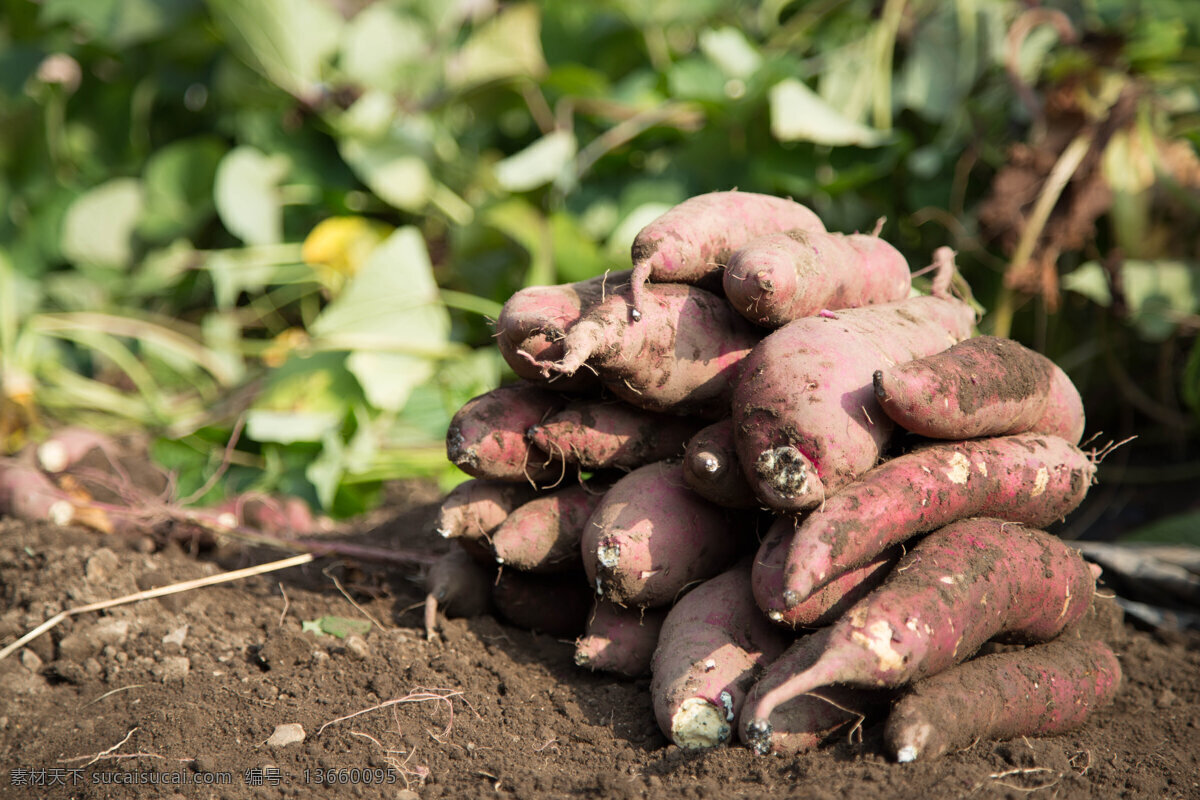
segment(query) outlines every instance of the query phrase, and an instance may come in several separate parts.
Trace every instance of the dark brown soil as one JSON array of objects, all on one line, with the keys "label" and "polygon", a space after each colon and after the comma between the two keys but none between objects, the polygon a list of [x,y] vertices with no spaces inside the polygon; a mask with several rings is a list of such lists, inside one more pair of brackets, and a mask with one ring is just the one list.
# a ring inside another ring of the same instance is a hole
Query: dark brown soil
[{"label": "dark brown soil", "polygon": [[[1077,732],[1043,739],[984,742],[929,764],[896,765],[882,756],[880,725],[865,728],[861,742],[840,739],[803,758],[758,757],[740,746],[693,754],[668,745],[653,720],[647,682],[585,672],[573,664],[571,642],[512,628],[490,617],[449,620],[441,642],[424,640],[419,571],[326,560],[304,567],[72,618],[0,663],[0,797],[175,797],[252,798],[298,796],[380,797],[713,798],[751,797],[1198,798],[1200,789],[1200,637],[1154,634],[1127,628],[1128,638],[1117,646],[1126,678],[1117,700]],[[0,522],[0,645],[65,608],[281,557],[232,545],[198,553],[74,529],[9,522]],[[357,525],[357,541],[436,550],[444,543],[428,531],[434,491],[421,486],[393,505],[389,520]],[[306,631],[306,623],[329,615],[382,623],[363,635],[344,639]],[[277,725],[302,725],[304,741],[280,746],[268,744]],[[149,781],[186,780],[189,785],[165,787]],[[337,787],[315,786],[332,777]]]}]

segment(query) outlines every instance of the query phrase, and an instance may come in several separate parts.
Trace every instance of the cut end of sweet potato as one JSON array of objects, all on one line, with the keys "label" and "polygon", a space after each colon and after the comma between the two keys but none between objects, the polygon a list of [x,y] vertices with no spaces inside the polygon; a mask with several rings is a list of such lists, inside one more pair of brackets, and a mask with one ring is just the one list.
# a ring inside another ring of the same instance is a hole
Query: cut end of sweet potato
[{"label": "cut end of sweet potato", "polygon": [[785,445],[763,451],[756,460],[754,469],[758,479],[756,490],[765,503],[778,510],[802,510],[818,505],[824,494],[823,484],[812,463],[802,452],[792,445]]},{"label": "cut end of sweet potato", "polygon": [[898,763],[908,763],[920,760],[925,760],[942,754],[946,748],[930,747],[931,740],[935,738],[932,726],[927,723],[919,723],[906,726],[901,730],[892,732],[890,742],[895,749],[894,755]]},{"label": "cut end of sweet potato", "polygon": [[729,704],[730,708],[721,708],[705,698],[693,697],[683,701],[671,721],[671,737],[675,744],[682,748],[691,749],[704,749],[723,745],[729,741],[732,729],[731,724],[732,719],[731,700],[725,692],[722,698]]},{"label": "cut end of sweet potato", "polygon": [[750,721],[745,727],[745,744],[758,755],[767,755],[771,751],[772,727],[769,721],[764,719]]}]

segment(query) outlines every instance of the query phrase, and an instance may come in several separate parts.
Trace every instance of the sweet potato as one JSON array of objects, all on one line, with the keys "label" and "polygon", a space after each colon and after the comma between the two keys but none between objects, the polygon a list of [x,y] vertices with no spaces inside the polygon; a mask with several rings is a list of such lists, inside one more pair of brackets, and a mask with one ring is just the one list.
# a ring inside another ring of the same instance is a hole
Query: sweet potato
[{"label": "sweet potato", "polygon": [[646,310],[645,284],[648,280],[665,283],[697,283],[721,270],[735,250],[754,238],[771,233],[797,229],[820,231],[825,229],[818,216],[805,206],[792,200],[755,193],[724,191],[695,196],[672,208],[640,231],[632,245],[632,307],[643,314]]},{"label": "sweet potato", "polygon": [[789,699],[771,710],[766,728],[750,726],[745,714],[758,698],[784,683],[792,676],[811,667],[828,644],[830,628],[822,628],[797,640],[781,655],[769,664],[748,693],[738,725],[739,739],[758,754],[796,755],[811,750],[838,731],[860,724],[867,718],[885,710],[892,691],[850,686],[825,686]]},{"label": "sweet potato", "polygon": [[659,727],[680,748],[705,748],[728,742],[745,694],[761,668],[775,659],[787,645],[788,634],[770,624],[755,607],[750,587],[750,566],[746,561],[703,583],[681,598],[666,615],[652,661],[651,697]]},{"label": "sweet potato", "polygon": [[994,637],[1025,643],[1049,641],[1079,622],[1088,610],[1095,589],[1095,574],[1077,551],[1042,531],[995,519],[975,518],[958,521],[928,535],[903,557],[888,579],[832,626],[828,644],[813,665],[759,696],[747,709],[749,726],[755,735],[769,735],[771,710],[787,700],[814,688],[836,683],[893,688],[941,671],[973,655],[983,643]]},{"label": "sweet potato", "polygon": [[911,282],[909,266],[899,251],[877,236],[861,234],[845,234],[799,229],[756,238],[737,250],[729,260],[723,275],[724,292],[729,301],[744,317],[757,324],[775,329],[796,319],[816,314],[824,309],[841,309],[903,300],[910,294]]},{"label": "sweet potato", "polygon": [[602,599],[597,599],[587,623],[585,635],[576,640],[574,660],[577,665],[596,671],[608,671],[631,677],[639,677],[650,674],[652,658],[667,611],[663,609],[643,609],[620,606]]},{"label": "sweet potato", "polygon": [[592,603],[592,596],[582,575],[577,572],[546,574],[529,573],[510,569],[502,569],[492,588],[492,601],[498,613],[509,623],[518,627],[559,637],[574,637],[583,631]]},{"label": "sweet potato", "polygon": [[526,431],[530,441],[541,450],[587,470],[615,468],[627,471],[649,463],[680,455],[688,439],[703,423],[694,419],[648,411],[619,400],[579,400]]},{"label": "sweet potato", "polygon": [[[943,352],[876,371],[873,377],[874,390],[881,407],[895,423],[916,434],[937,439],[963,439],[1030,432],[1054,435],[1076,444],[1083,429],[1083,412],[1078,393],[1060,368],[1049,359],[1011,339],[981,335],[959,343]],[[1056,399],[1056,409],[1074,409],[1078,414],[1057,413],[1046,417],[1052,390],[1069,395]]]},{"label": "sweet potato", "polygon": [[742,365],[742,379],[734,390],[732,412],[738,457],[753,489],[762,502],[777,510],[797,512],[814,506],[876,464],[895,427],[878,406],[872,386],[872,373],[881,366],[906,361],[941,350],[970,335],[974,315],[969,305],[950,298],[923,296],[899,302],[833,312],[830,316],[808,317],[791,322],[760,341]]},{"label": "sweet potato", "polygon": [[917,682],[892,708],[884,733],[886,749],[900,762],[933,759],[953,749],[965,748],[981,738],[1000,739],[1060,733],[1082,725],[1093,711],[1111,703],[1121,683],[1121,666],[1109,647],[1101,641],[1068,639],[981,657]]},{"label": "sweet potato", "polygon": [[1043,527],[1065,516],[1082,502],[1097,470],[1091,457],[1058,437],[1021,434],[1012,436],[932,444],[882,463],[831,497],[799,525],[787,555],[783,593],[771,600],[771,608],[797,604],[822,584],[866,562],[893,545],[966,516],[988,516]]},{"label": "sweet potato", "polygon": [[101,450],[111,461],[117,457],[118,446],[114,440],[108,435],[89,428],[71,426],[58,430],[37,446],[36,455],[38,465],[47,472],[54,473],[62,472],[77,463],[93,450]]},{"label": "sweet potato", "polygon": [[791,517],[784,516],[777,519],[768,530],[761,543],[755,558],[752,571],[752,585],[756,602],[772,621],[792,627],[816,628],[831,624],[884,580],[901,555],[900,548],[885,550],[863,565],[845,572],[805,598],[797,605],[786,609],[780,602],[784,589],[784,571],[796,523]]},{"label": "sweet potato", "polygon": [[739,365],[760,338],[760,332],[738,314],[719,295],[694,287],[676,283],[647,286],[641,307],[642,321],[636,324],[629,323],[630,289],[621,290],[596,306],[569,329],[563,344],[565,353],[560,362],[538,362],[547,373],[573,374],[584,365],[596,371],[603,385],[615,395],[643,409],[715,419],[728,414],[733,385],[737,378]]},{"label": "sweet potato", "polygon": [[497,347],[508,364],[519,377],[558,390],[584,391],[599,385],[589,372],[570,377],[559,375],[549,382],[530,361],[556,361],[562,358],[562,341],[566,331],[587,309],[604,299],[608,292],[628,283],[630,272],[626,270],[599,276],[583,281],[561,285],[528,287],[513,294],[504,305],[495,324]]},{"label": "sweet potato", "polygon": [[494,480],[469,479],[454,487],[442,501],[435,523],[435,531],[444,538],[487,539],[495,528],[501,524],[515,508],[533,499],[538,492],[528,484]]},{"label": "sweet potato", "polygon": [[548,492],[518,507],[495,529],[490,540],[497,562],[520,570],[536,572],[560,572],[582,568],[580,542],[584,528],[593,511],[603,498],[606,486],[598,484],[578,484]]},{"label": "sweet potato", "polygon": [[748,482],[737,458],[734,441],[732,419],[727,417],[700,430],[687,443],[683,460],[684,476],[688,486],[703,497],[724,507],[743,509],[757,508],[760,504]]},{"label": "sweet potato", "polygon": [[684,587],[695,581],[706,579],[729,567],[748,538],[743,530],[747,525],[735,512],[716,506],[686,488],[679,463],[659,462],[636,469],[616,482],[606,494],[585,527],[581,545],[587,578],[598,594],[617,603],[650,607],[670,604]]},{"label": "sweet potato", "polygon": [[561,408],[565,401],[562,395],[523,382],[498,388],[470,400],[456,412],[447,430],[447,453],[449,460],[472,477],[497,480],[541,482],[557,480],[563,476],[565,465],[531,445],[526,438],[526,430]]},{"label": "sweet potato", "polygon": [[495,569],[482,564],[460,546],[453,546],[431,566],[426,574],[425,584],[427,593],[424,610],[424,622],[427,638],[434,639],[437,615],[439,610],[448,615],[469,617],[484,614],[488,609]]}]

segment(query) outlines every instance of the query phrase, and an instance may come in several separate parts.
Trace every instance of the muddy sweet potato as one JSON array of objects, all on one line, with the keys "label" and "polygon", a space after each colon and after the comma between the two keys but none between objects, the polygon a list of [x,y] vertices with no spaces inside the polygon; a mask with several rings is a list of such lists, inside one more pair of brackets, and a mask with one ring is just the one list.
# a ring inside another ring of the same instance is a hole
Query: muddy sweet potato
[{"label": "muddy sweet potato", "polygon": [[783,594],[772,599],[769,610],[799,603],[816,588],[918,534],[939,528],[959,518],[984,515],[1044,528],[1079,506],[1093,481],[1096,467],[1092,458],[1064,440],[1051,436],[1021,434],[1011,436],[931,444],[884,462],[832,496],[798,526],[787,555]]},{"label": "muddy sweet potato", "polygon": [[680,455],[688,439],[704,423],[695,419],[648,411],[619,400],[579,400],[569,404],[563,409],[527,431],[528,439],[540,449],[584,470],[617,469],[628,471],[649,463]]},{"label": "muddy sweet potato", "polygon": [[827,645],[831,629],[823,628],[797,640],[781,655],[769,664],[749,691],[738,726],[739,740],[758,754],[797,755],[811,750],[839,731],[848,730],[871,717],[880,716],[886,711],[892,691],[851,686],[824,686],[791,698],[773,708],[767,719],[769,725],[764,733],[749,726],[746,710],[752,707],[758,698],[786,682],[790,677],[811,667]]},{"label": "muddy sweet potato", "polygon": [[784,572],[796,523],[791,517],[781,516],[773,523],[764,536],[754,560],[752,572],[752,586],[756,602],[772,621],[794,628],[814,628],[827,626],[838,619],[851,607],[886,579],[901,554],[900,547],[884,550],[864,564],[847,571],[825,584],[792,607],[784,607],[780,600],[784,591]]},{"label": "muddy sweet potato", "polygon": [[[1060,368],[1049,359],[1011,339],[981,335],[959,343],[942,352],[877,371],[873,377],[874,392],[884,412],[899,425],[918,435],[940,439],[963,439],[1030,432],[1057,436],[1073,443],[1078,442],[1085,421],[1078,393]],[[1056,398],[1055,409],[1074,409],[1076,413],[1047,414],[1053,390],[1074,396]]]},{"label": "muddy sweet potato", "polygon": [[885,747],[898,762],[933,759],[953,749],[966,748],[979,739],[1004,739],[1060,733],[1082,725],[1094,710],[1112,703],[1121,683],[1121,666],[1108,645],[1100,641],[1064,639],[1009,652],[983,656],[917,682],[894,704],[884,731]]},{"label": "muddy sweet potato", "polygon": [[729,742],[745,694],[761,669],[783,652],[789,638],[785,632],[771,625],[756,608],[750,588],[750,568],[746,561],[700,584],[677,602],[666,615],[652,662],[651,698],[660,729],[679,747],[693,749],[713,747]]},{"label": "muddy sweet potato", "polygon": [[760,503],[746,479],[737,457],[733,434],[733,423],[730,417],[700,429],[687,443],[683,459],[684,476],[688,486],[698,494],[717,504],[728,508],[749,509],[759,507]]},{"label": "muddy sweet potato", "polygon": [[495,528],[503,522],[513,510],[534,498],[538,492],[527,483],[478,479],[469,479],[454,487],[443,499],[434,524],[436,532],[444,538],[487,539]]},{"label": "muddy sweet potato", "polygon": [[629,677],[639,677],[650,674],[652,659],[667,609],[645,609],[621,606],[598,598],[588,620],[585,634],[576,640],[574,660],[577,665],[596,671],[612,672]]},{"label": "muddy sweet potato", "polygon": [[793,200],[749,192],[721,191],[695,196],[674,207],[650,223],[639,232],[631,248],[632,272],[632,308],[644,315],[647,303],[645,284],[649,281],[664,283],[698,283],[719,273],[735,250],[758,236],[795,229],[823,231],[825,226],[814,212]]},{"label": "muddy sweet potato", "polygon": [[585,312],[618,286],[627,285],[631,273],[627,270],[603,275],[575,283],[528,287],[515,293],[506,301],[495,324],[497,348],[518,377],[558,390],[585,391],[598,387],[594,376],[586,372],[573,376],[556,375],[549,381],[531,361],[556,361],[562,358],[562,341],[566,331]]},{"label": "muddy sweet potato", "polygon": [[575,637],[583,631],[593,602],[592,595],[582,575],[576,572],[545,574],[530,573],[511,569],[502,569],[492,588],[492,602],[496,610],[504,620],[518,627],[559,637]]},{"label": "muddy sweet potato", "polygon": [[742,377],[733,393],[732,413],[738,456],[746,476],[759,499],[776,510],[795,513],[815,506],[876,464],[896,427],[879,407],[872,386],[872,373],[881,366],[903,362],[942,350],[970,335],[975,315],[968,305],[952,298],[925,296],[899,302],[833,312],[830,316],[808,317],[791,322],[766,337],[752,350],[742,366]]},{"label": "muddy sweet potato", "polygon": [[995,519],[973,518],[956,522],[926,536],[902,558],[885,582],[847,612],[831,629],[827,645],[812,665],[760,696],[747,709],[748,730],[755,735],[769,735],[771,710],[789,699],[810,690],[835,683],[893,688],[944,670],[976,653],[982,644],[994,637],[1019,643],[1048,642],[1078,623],[1088,611],[1095,588],[1095,573],[1076,550],[1042,531]]},{"label": "muddy sweet potato", "polygon": [[681,466],[674,462],[659,462],[636,469],[616,482],[606,494],[585,527],[582,542],[583,564],[590,583],[600,596],[618,603],[649,607],[669,605],[684,588],[695,581],[706,579],[727,568],[749,541],[746,530],[751,522],[734,512],[715,505],[690,491],[684,483]]},{"label": "muddy sweet potato", "polygon": [[426,597],[424,611],[424,622],[427,638],[434,639],[438,610],[449,616],[477,616],[486,613],[489,607],[492,584],[496,569],[483,564],[460,546],[453,547],[429,567],[425,577]]},{"label": "muddy sweet potato", "polygon": [[908,297],[911,287],[910,267],[899,251],[877,236],[861,234],[842,234],[800,229],[760,237],[739,248],[730,258],[723,276],[724,291],[729,302],[750,321],[769,328],[777,328],[789,322],[828,309],[833,310],[900,301]]},{"label": "muddy sweet potato", "polygon": [[564,357],[558,362],[538,362],[548,376],[556,373],[573,374],[581,368],[594,370],[607,390],[637,407],[655,411],[714,419],[728,415],[731,394],[739,373],[739,365],[761,337],[761,332],[740,316],[720,296],[696,287],[679,284],[659,284],[646,287],[641,307],[642,321],[630,323],[631,290],[623,289],[596,306],[570,328],[563,343]]},{"label": "muddy sweet potato", "polygon": [[565,401],[563,395],[524,382],[501,387],[471,399],[456,412],[447,430],[446,445],[449,460],[472,477],[508,481],[553,482],[563,477],[565,468],[563,463],[530,444],[526,436],[527,430],[561,408]]},{"label": "muddy sweet potato", "polygon": [[597,484],[578,484],[548,492],[516,508],[494,531],[491,537],[491,545],[498,563],[520,570],[535,572],[559,572],[582,569],[580,541],[587,521],[604,496],[606,486]]}]

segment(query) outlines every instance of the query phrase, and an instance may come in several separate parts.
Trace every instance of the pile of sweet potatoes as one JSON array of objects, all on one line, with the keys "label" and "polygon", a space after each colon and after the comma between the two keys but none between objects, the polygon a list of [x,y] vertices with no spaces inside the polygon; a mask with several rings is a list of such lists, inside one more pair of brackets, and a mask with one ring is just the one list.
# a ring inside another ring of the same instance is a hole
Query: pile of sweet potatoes
[{"label": "pile of sweet potatoes", "polygon": [[570,285],[528,288],[511,297],[497,323],[497,341],[519,380],[468,402],[456,415],[447,434],[447,456],[471,477],[445,498],[437,530],[460,544],[430,575],[428,628],[433,636],[436,607],[471,615],[490,607],[513,623],[576,639],[576,662],[591,669],[650,678],[654,712],[664,733],[682,748],[713,747],[737,738],[759,753],[797,753],[870,720],[884,720],[885,745],[899,762],[933,757],[982,739],[1055,733],[1083,723],[1090,712],[1113,699],[1121,668],[1105,642],[1117,607],[1094,593],[1098,570],[1044,528],[1073,511],[1095,479],[1096,456],[1079,449],[1085,421],[1079,394],[1061,368],[1015,341],[975,335],[975,312],[953,293],[953,253],[937,251],[926,291],[915,290],[905,258],[877,234],[828,233],[815,213],[791,200],[741,192],[716,192],[686,201],[643,229],[632,246],[632,270]]}]

